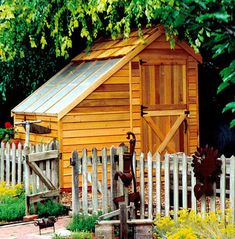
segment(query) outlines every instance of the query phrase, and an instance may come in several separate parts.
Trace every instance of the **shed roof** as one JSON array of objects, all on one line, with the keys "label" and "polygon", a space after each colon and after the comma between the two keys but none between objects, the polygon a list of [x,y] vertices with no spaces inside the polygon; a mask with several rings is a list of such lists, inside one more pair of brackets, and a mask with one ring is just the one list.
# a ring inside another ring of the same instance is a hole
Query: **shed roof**
[{"label": "shed roof", "polygon": [[[22,102],[13,109],[11,113],[34,114],[53,115],[58,117],[60,119],[65,115],[84,99],[107,79],[150,44],[164,33],[163,27],[156,27],[143,30],[143,38],[140,38],[137,31],[131,33],[129,39],[116,39],[118,40],[104,39],[100,40],[94,44],[89,53],[83,52],[73,59],[71,63],[64,68]],[[178,44],[198,61],[201,62],[201,56],[194,53],[193,49],[183,42]]]}]

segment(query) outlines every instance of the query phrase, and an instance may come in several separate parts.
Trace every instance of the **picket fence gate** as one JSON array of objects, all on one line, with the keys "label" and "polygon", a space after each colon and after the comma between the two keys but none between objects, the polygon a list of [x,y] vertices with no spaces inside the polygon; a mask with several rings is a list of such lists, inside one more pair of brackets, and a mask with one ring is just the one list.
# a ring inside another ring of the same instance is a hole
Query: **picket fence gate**
[{"label": "picket fence gate", "polygon": [[15,143],[9,144],[1,143],[0,154],[0,182],[6,182],[6,186],[15,186],[17,182],[17,184],[23,184],[24,186],[26,198],[26,215],[30,214],[29,213],[30,204],[34,204],[36,210],[36,203],[47,198],[55,197],[59,198],[59,155],[58,144],[55,140],[50,143],[48,144],[42,144],[32,145],[23,148],[22,144],[20,144],[16,147]]},{"label": "picket fence gate", "polygon": [[[203,196],[198,202],[194,195],[193,189],[196,182],[191,164],[192,157],[187,156],[183,153],[161,155],[157,153],[154,157],[150,151],[146,156],[142,152],[137,158],[135,153],[133,157],[134,169],[141,198],[140,204],[139,215],[141,219],[148,219],[152,220],[158,213],[163,216],[172,213],[176,219],[180,209],[185,208],[192,209],[203,214],[209,211],[219,211],[225,215],[226,209],[230,208],[234,220],[235,217],[235,157],[227,158],[221,155],[222,167],[222,173],[220,176],[220,182],[214,185],[214,194],[211,198]],[[87,150],[83,149],[81,157],[76,150],[72,152],[71,158],[73,182],[72,189],[72,210],[74,214],[80,212],[87,213],[91,212],[95,213],[99,210],[106,214],[110,210],[115,210],[115,206],[113,202],[113,198],[124,194],[123,184],[112,179],[116,171],[122,170],[123,166],[123,150],[112,147],[108,153],[107,149],[103,148],[101,156],[98,156],[95,147],[89,157]],[[115,155],[118,155],[119,160],[115,161]],[[133,184],[128,190],[133,191]]]}]

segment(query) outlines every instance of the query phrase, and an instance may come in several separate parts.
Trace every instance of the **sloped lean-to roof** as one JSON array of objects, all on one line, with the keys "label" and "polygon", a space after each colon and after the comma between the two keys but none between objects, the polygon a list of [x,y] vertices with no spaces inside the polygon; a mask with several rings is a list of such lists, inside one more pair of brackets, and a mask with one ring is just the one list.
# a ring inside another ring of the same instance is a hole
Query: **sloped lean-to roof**
[{"label": "sloped lean-to roof", "polygon": [[[113,74],[150,44],[164,33],[163,27],[157,27],[143,30],[143,38],[139,38],[138,31],[132,32],[128,39],[119,39],[115,40],[107,39],[100,40],[94,44],[88,54],[83,52],[73,59],[71,63],[59,72],[37,90],[31,95],[13,109],[12,113],[34,114],[55,115],[60,119],[70,111]],[[196,60],[201,61],[201,57],[199,54],[195,54],[187,44],[182,44],[182,47],[192,55]]]}]

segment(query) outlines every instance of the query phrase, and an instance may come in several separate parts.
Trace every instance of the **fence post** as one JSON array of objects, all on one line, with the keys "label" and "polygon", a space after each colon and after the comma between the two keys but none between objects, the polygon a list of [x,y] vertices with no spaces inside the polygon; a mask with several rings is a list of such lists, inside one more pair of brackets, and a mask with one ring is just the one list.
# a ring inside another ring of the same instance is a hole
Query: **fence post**
[{"label": "fence post", "polygon": [[71,157],[72,159],[71,163],[72,165],[72,213],[74,214],[78,214],[79,212],[79,177],[79,159],[78,152],[75,150],[74,150]]}]

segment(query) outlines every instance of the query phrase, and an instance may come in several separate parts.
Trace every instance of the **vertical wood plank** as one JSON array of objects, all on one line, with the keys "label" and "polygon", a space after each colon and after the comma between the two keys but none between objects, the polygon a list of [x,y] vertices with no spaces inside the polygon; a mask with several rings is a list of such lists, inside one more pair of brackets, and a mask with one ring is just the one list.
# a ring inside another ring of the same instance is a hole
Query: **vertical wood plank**
[{"label": "vertical wood plank", "polygon": [[222,174],[221,172],[220,179],[220,209],[223,216],[225,214],[226,202],[226,159],[224,155],[222,155],[221,158],[222,163],[221,168]]},{"label": "vertical wood plank", "polygon": [[108,149],[104,148],[102,150],[102,204],[103,212],[106,213],[108,212],[108,186],[107,169],[107,150]]},{"label": "vertical wood plank", "polygon": [[22,183],[22,167],[23,161],[22,150],[22,146],[20,142],[18,145],[18,155],[17,162],[18,166],[17,171],[17,183],[20,184]]},{"label": "vertical wood plank", "polygon": [[83,149],[82,162],[82,209],[85,214],[89,213],[88,212],[88,199],[87,201],[88,192],[87,194],[88,188],[87,188],[88,186],[88,182],[87,178],[88,180],[87,163],[88,160],[87,155],[87,150],[85,149]]},{"label": "vertical wood plank", "polygon": [[6,186],[10,186],[10,146],[9,142],[7,142],[6,147]]},{"label": "vertical wood plank", "polygon": [[73,215],[76,214],[78,214],[80,210],[79,199],[79,158],[78,153],[75,149],[72,153],[71,157],[72,159],[72,211]]},{"label": "vertical wood plank", "polygon": [[145,196],[144,183],[144,153],[141,152],[140,157],[140,218],[142,219],[144,218],[145,204],[145,199],[144,194]]},{"label": "vertical wood plank", "polygon": [[173,162],[173,177],[174,197],[173,196],[174,200],[174,218],[176,221],[178,217],[179,205],[179,176],[178,178],[179,172],[179,159],[177,155],[175,154],[174,153]]},{"label": "vertical wood plank", "polygon": [[148,163],[148,218],[152,220],[153,216],[153,171],[152,156],[151,152],[149,152],[147,157]]},{"label": "vertical wood plank", "polygon": [[3,182],[5,177],[4,178],[4,174],[5,162],[4,164],[5,158],[5,152],[4,154],[5,150],[5,147],[3,142],[1,142],[1,146],[0,155],[1,159],[0,157],[0,181]]},{"label": "vertical wood plank", "polygon": [[12,176],[12,180],[11,185],[14,186],[16,185],[16,146],[13,142],[12,147],[12,173],[11,171]]},{"label": "vertical wood plank", "polygon": [[161,157],[159,153],[157,153],[156,156],[156,210],[157,214],[161,214]]},{"label": "vertical wood plank", "polygon": [[235,218],[235,158],[233,155],[230,159],[230,205],[232,216],[232,221],[234,224]]},{"label": "vertical wood plank", "polygon": [[111,202],[111,209],[114,210],[116,209],[115,203],[113,201],[114,198],[117,197],[117,180],[114,180],[114,176],[116,172],[116,164],[115,159],[116,149],[113,147],[111,147],[110,152],[110,188],[111,200],[110,198]]},{"label": "vertical wood plank", "polygon": [[98,212],[98,198],[97,194],[98,190],[97,185],[98,180],[97,169],[97,160],[98,162],[97,150],[98,149],[94,148],[92,150],[92,198],[93,212],[96,213]]},{"label": "vertical wood plank", "polygon": [[165,154],[164,159],[165,163],[164,161],[164,168],[165,166],[164,170],[165,184],[165,216],[169,216],[170,206],[170,167],[169,154]]},{"label": "vertical wood plank", "polygon": [[184,153],[182,156],[182,203],[183,201],[182,205],[185,210],[188,206],[187,197],[188,189],[187,191],[188,187],[187,178],[188,170],[188,166],[187,157]]}]

